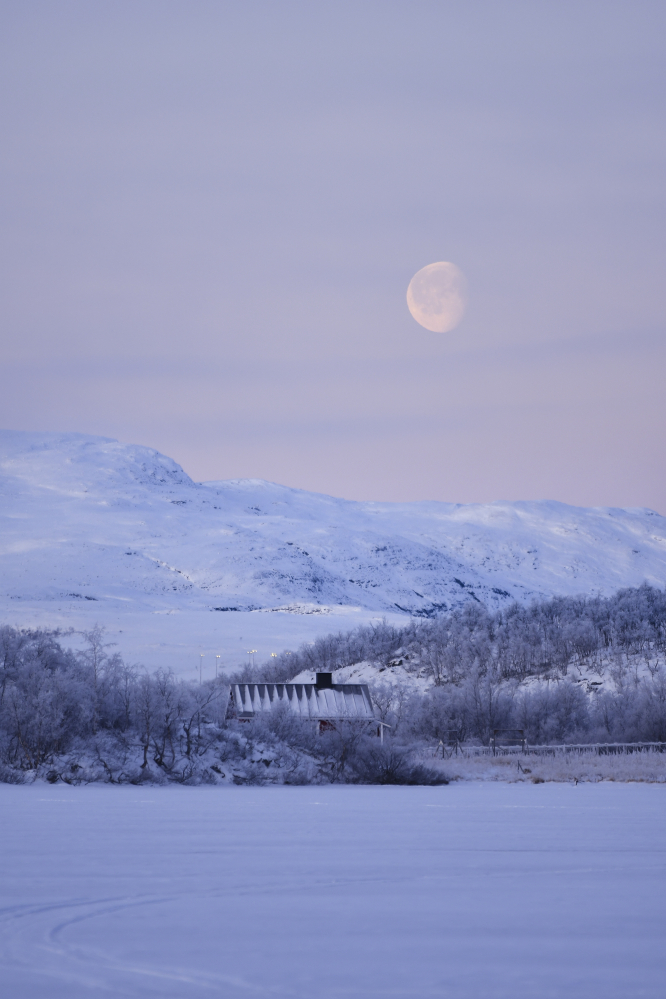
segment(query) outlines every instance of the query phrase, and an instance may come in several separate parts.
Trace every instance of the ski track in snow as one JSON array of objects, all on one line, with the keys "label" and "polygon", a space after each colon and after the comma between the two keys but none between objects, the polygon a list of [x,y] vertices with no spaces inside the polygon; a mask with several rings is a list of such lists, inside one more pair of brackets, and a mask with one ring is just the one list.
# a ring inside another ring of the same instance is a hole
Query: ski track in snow
[{"label": "ski track in snow", "polygon": [[11,624],[90,628],[95,622],[106,625],[123,655],[151,666],[169,665],[182,675],[197,674],[201,651],[209,677],[219,653],[222,665],[238,667],[255,647],[258,660],[321,635],[385,617],[398,624],[412,614],[427,616],[477,599],[494,609],[512,601],[581,593],[612,593],[622,586],[666,585],[666,519],[650,510],[582,509],[551,501],[478,504],[352,502],[250,479],[195,484],[175,462],[151,449],[79,434],[46,434],[3,431],[0,435],[0,555],[3,569],[0,599],[4,620]]}]

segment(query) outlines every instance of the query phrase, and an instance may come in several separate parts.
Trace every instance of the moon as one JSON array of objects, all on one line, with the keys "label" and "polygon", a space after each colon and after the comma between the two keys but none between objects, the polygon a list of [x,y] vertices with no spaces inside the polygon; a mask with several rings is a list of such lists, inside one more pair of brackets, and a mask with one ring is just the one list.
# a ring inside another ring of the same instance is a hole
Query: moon
[{"label": "moon", "polygon": [[457,266],[450,262],[437,262],[425,266],[414,275],[407,289],[407,302],[410,313],[417,322],[430,331],[443,333],[452,331],[462,319],[467,301],[465,276]]}]

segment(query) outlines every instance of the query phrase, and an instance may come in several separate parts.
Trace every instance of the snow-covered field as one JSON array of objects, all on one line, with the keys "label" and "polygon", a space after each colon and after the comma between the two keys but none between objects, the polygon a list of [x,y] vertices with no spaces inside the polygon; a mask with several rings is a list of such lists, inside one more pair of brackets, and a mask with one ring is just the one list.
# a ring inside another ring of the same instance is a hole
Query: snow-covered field
[{"label": "snow-covered field", "polygon": [[[17,627],[47,627],[90,631],[98,622],[107,629],[106,637],[129,663],[137,663],[152,671],[159,667],[171,669],[176,675],[185,679],[198,679],[201,661],[203,679],[213,679],[218,663],[223,669],[236,670],[253,661],[259,663],[268,660],[273,652],[296,648],[330,632],[348,631],[360,624],[380,621],[383,617],[402,626],[406,620],[404,615],[381,615],[358,608],[342,608],[327,615],[278,612],[210,613],[207,607],[180,605],[167,610],[135,605],[138,601],[126,606],[111,602],[100,607],[100,603],[41,601],[0,602],[1,622]],[[81,636],[63,636],[62,645],[78,648],[82,645]]]},{"label": "snow-covered field", "polygon": [[666,977],[664,890],[666,886],[665,787],[641,784],[518,785],[476,782],[433,788],[335,786],[286,788],[0,786],[0,882],[3,891],[0,972],[4,995],[16,999],[91,999],[95,997],[295,997],[495,999],[662,999]]},{"label": "snow-covered field", "polygon": [[321,635],[385,617],[397,623],[478,599],[492,609],[512,601],[579,593],[609,595],[622,586],[666,585],[666,518],[647,510],[581,509],[554,502],[500,502],[488,504],[352,502],[255,480],[194,483],[175,462],[151,449],[79,434],[1,432],[0,437],[0,617],[7,625],[86,628],[104,624],[126,658],[150,667],[167,666],[184,676],[195,675],[202,652],[208,677],[213,674],[217,654],[224,666],[237,667],[253,648],[258,661]]}]

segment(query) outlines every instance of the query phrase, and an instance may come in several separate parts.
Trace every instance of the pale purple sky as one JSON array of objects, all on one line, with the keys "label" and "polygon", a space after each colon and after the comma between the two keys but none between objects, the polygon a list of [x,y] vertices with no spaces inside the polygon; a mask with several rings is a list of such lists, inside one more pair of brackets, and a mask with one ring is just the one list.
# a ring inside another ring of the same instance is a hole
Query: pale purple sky
[{"label": "pale purple sky", "polygon": [[[577,504],[650,506],[666,514],[666,128],[666,4],[659,2],[478,2],[474,0],[245,1],[0,2],[2,281],[3,285],[0,426],[17,429],[77,430],[153,446],[175,458],[196,479],[255,477],[350,498],[472,500],[551,498]],[[469,307],[462,324],[451,334],[431,334],[414,323],[404,302],[407,285],[416,270],[438,259],[455,261],[469,281]]]}]

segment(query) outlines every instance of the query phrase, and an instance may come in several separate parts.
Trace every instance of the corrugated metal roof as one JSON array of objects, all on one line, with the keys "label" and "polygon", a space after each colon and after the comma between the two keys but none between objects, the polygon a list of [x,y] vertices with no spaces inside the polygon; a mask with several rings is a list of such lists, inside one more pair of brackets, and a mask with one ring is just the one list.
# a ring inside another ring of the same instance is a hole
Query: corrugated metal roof
[{"label": "corrugated metal roof", "polygon": [[367,684],[354,684],[334,685],[329,688],[318,688],[315,684],[299,683],[239,683],[232,686],[233,702],[239,718],[251,718],[257,713],[269,711],[278,704],[285,704],[300,718],[317,720],[371,720],[376,717]]}]

